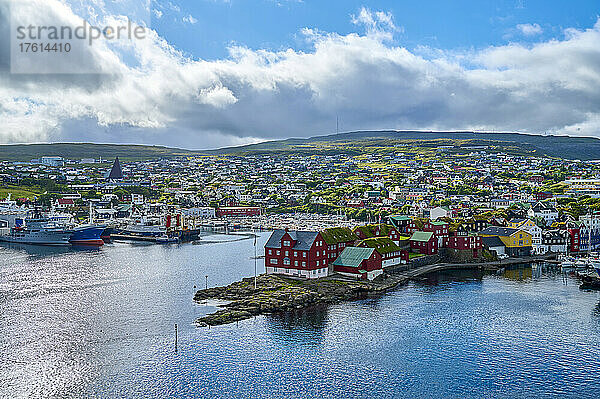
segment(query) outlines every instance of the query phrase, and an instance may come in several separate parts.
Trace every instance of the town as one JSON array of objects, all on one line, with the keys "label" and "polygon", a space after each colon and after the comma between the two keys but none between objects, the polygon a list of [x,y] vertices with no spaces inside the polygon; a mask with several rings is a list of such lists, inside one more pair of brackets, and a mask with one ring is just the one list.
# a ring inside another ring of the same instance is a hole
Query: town
[{"label": "town", "polygon": [[[19,207],[70,214],[76,222],[103,223],[111,228],[102,237],[160,240],[193,240],[200,228],[274,230],[265,248],[265,267],[267,272],[314,278],[324,277],[334,272],[372,279],[389,269],[423,257],[441,254],[458,262],[551,254],[575,254],[595,250],[600,244],[600,170],[598,163],[510,154],[491,150],[486,147],[471,147],[465,152],[452,152],[447,145],[425,150],[414,145],[395,145],[380,153],[299,155],[294,153],[204,156],[124,162],[117,159],[67,159],[55,156],[16,162],[5,161],[0,165],[1,195],[11,194],[12,202]],[[2,227],[5,235],[14,227],[8,218]]]}]

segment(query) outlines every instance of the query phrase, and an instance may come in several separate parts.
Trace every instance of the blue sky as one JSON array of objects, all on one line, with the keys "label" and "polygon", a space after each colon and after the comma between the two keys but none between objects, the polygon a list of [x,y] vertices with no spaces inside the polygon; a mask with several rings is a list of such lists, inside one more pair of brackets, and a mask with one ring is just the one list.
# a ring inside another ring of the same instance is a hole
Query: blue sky
[{"label": "blue sky", "polygon": [[[27,0],[10,0],[11,10],[0,0],[0,55],[0,143],[93,141],[98,142],[156,144],[195,149],[222,147],[290,137],[304,137],[334,133],[338,119],[341,132],[368,129],[502,131],[600,137],[600,1],[532,0],[375,1],[343,0]],[[52,67],[52,74],[37,74],[12,71],[10,18],[26,25],[72,25],[85,19],[97,25],[125,23],[126,19],[150,21],[144,40],[96,41],[93,46],[76,42],[82,52],[45,55],[51,63],[39,62],[40,54],[20,56],[24,66]],[[150,2],[150,10],[139,5]],[[123,16],[122,9],[135,15]],[[92,77],[81,73],[94,70]]]},{"label": "blue sky", "polygon": [[[384,10],[393,14],[395,23],[400,29],[395,35],[395,42],[399,45],[412,49],[423,46],[445,49],[460,49],[479,48],[516,42],[535,42],[562,37],[564,28],[586,29],[594,25],[600,12],[600,2],[588,0],[454,0],[450,1],[430,0],[409,1],[313,0],[192,0],[170,1],[159,0],[153,7],[163,12],[162,18],[153,17],[152,26],[173,45],[193,56],[206,59],[219,59],[227,56],[227,47],[233,43],[255,49],[277,50],[290,47],[307,51],[309,47],[299,32],[303,28],[308,27],[344,35],[359,30],[351,21],[351,15],[356,15],[363,6],[374,10]],[[526,36],[515,28],[521,24],[538,24],[542,30],[541,34]],[[182,22],[182,16],[191,15],[197,22],[193,24]],[[174,11],[169,3],[179,6],[179,11]]]}]

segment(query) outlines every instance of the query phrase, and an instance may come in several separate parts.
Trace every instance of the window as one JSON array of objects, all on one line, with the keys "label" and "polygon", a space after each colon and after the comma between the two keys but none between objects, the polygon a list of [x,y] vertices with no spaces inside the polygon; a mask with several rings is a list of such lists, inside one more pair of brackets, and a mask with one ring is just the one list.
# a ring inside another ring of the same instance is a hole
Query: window
[{"label": "window", "polygon": [[277,250],[276,253],[278,255],[280,255],[280,250]]},{"label": "window", "polygon": [[319,266],[320,265],[320,261],[318,260],[317,259],[316,265]]},{"label": "window", "polygon": [[272,254],[272,250],[270,248],[268,251],[269,256],[270,255]]},{"label": "window", "polygon": [[270,264],[278,264],[278,260],[274,258],[272,259],[270,259]]},{"label": "window", "polygon": [[294,264],[297,268],[298,264],[298,262],[299,261],[295,260]]},{"label": "window", "polygon": [[289,251],[286,250],[285,252],[285,256],[289,256]]},{"label": "window", "polygon": [[298,256],[297,251],[294,251],[294,257],[297,257]]},{"label": "window", "polygon": [[283,264],[286,265],[290,265],[290,260],[287,258],[286,257],[283,261]]},{"label": "window", "polygon": [[284,247],[285,246],[289,246],[290,245],[290,241],[287,241],[287,240],[283,242]]},{"label": "window", "polygon": [[302,264],[303,268],[304,267],[306,266],[306,262],[303,261]]},{"label": "window", "polygon": [[303,257],[306,257],[306,252],[303,252]]},{"label": "window", "polygon": [[316,254],[317,258],[319,255],[319,251],[317,251]]}]

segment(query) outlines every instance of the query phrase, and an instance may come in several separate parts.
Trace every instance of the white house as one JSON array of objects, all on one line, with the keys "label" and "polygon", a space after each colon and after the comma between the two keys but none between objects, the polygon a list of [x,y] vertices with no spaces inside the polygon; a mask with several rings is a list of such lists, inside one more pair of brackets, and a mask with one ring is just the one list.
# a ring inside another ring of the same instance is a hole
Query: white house
[{"label": "white house", "polygon": [[430,209],[429,215],[430,219],[435,220],[436,220],[442,217],[449,217],[451,216],[451,212],[449,208],[447,207],[441,207],[439,206],[434,208]]},{"label": "white house", "polygon": [[552,224],[558,217],[558,211],[552,206],[548,204],[542,202],[538,202],[527,211],[527,215],[531,218],[542,218],[548,226]]}]

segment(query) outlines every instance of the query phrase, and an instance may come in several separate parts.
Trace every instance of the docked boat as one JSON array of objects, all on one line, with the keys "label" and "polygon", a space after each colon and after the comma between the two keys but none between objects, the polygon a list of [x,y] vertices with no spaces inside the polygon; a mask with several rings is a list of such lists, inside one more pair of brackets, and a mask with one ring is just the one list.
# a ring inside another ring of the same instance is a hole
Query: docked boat
[{"label": "docked boat", "polygon": [[96,246],[100,246],[104,244],[104,242],[101,236],[106,228],[106,225],[100,224],[95,224],[91,222],[87,224],[76,224],[72,215],[67,213],[59,213],[52,211],[44,215],[46,220],[62,225],[66,230],[71,230],[73,234],[70,239],[70,242],[75,245]]},{"label": "docked boat", "polygon": [[75,245],[82,245],[101,246],[104,244],[104,240],[102,239],[102,235],[106,228],[105,225],[88,224],[84,225],[79,225],[72,228],[73,233],[70,239],[70,242]]},{"label": "docked boat", "polygon": [[61,246],[70,245],[70,239],[73,233],[71,230],[65,229],[62,225],[52,222],[32,220],[26,222],[22,219],[17,219],[16,225],[10,228],[10,231],[6,234],[0,235],[0,241],[14,243],[56,246]]},{"label": "docked boat", "polygon": [[142,217],[140,221],[127,224],[120,234],[125,235],[145,237],[159,237],[163,236],[167,234],[167,227],[159,222],[146,217]]},{"label": "docked boat", "polygon": [[559,257],[561,268],[566,269],[570,269],[575,268],[575,267],[577,260],[576,258],[571,257],[563,255]]}]

